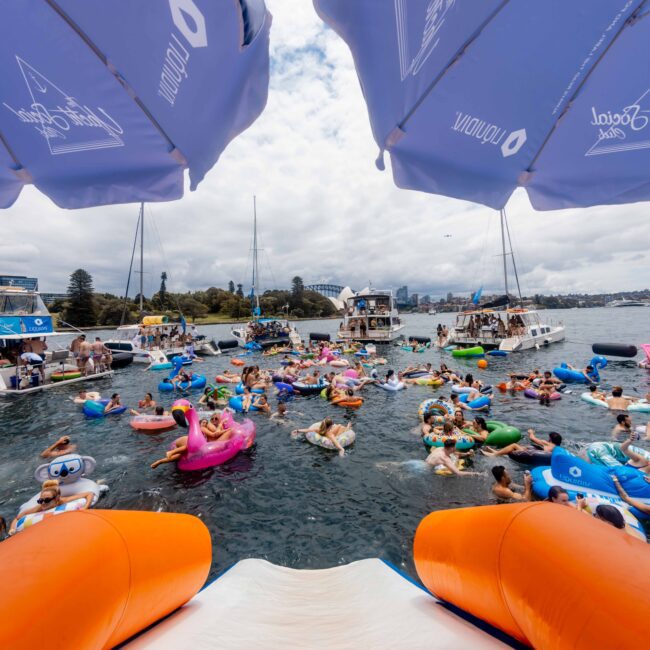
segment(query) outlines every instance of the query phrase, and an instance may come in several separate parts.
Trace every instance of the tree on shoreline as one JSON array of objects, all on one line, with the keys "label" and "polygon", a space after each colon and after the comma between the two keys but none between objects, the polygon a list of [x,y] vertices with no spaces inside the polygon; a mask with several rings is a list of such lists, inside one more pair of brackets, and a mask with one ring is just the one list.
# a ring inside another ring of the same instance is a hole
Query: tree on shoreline
[{"label": "tree on shoreline", "polygon": [[77,327],[89,327],[97,324],[97,309],[95,301],[92,276],[83,269],[78,269],[71,274],[67,291],[68,296],[65,309],[63,315],[65,321]]}]

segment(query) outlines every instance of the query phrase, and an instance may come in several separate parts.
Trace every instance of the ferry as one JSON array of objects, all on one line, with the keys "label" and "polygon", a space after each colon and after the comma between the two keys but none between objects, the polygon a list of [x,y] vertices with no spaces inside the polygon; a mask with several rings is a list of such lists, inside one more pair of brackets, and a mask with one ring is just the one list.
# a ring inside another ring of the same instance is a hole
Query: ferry
[{"label": "ferry", "polygon": [[[109,377],[114,373],[111,369],[83,375],[70,351],[64,348],[50,349],[46,339],[63,335],[54,331],[52,318],[38,292],[16,287],[0,287],[0,396],[9,396],[31,394],[55,387],[88,380]],[[32,352],[35,356],[31,359],[21,360],[21,353],[26,351]],[[42,357],[44,362],[38,363],[36,355]]]},{"label": "ferry", "polygon": [[563,325],[546,323],[536,310],[509,308],[504,310],[482,309],[474,309],[462,312],[457,315],[455,325],[450,331],[449,338],[446,344],[467,347],[481,346],[487,349],[497,349],[508,352],[516,352],[545,346],[565,339],[565,329]]},{"label": "ferry", "polygon": [[641,307],[650,306],[650,302],[646,302],[637,300],[620,299],[611,301],[604,306],[608,307],[612,307],[616,308],[625,307]]},{"label": "ferry", "polygon": [[367,288],[349,297],[345,302],[343,321],[337,334],[338,338],[343,341],[356,341],[364,343],[389,343],[404,336],[400,333],[404,327],[404,323],[400,319],[394,298],[390,290],[378,290],[371,288]]}]

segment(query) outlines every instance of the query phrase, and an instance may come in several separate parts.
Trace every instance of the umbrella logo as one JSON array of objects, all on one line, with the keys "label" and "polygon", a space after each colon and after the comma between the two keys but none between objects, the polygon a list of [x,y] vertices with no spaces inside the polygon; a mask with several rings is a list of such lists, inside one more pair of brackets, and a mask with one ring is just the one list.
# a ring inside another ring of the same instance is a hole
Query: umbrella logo
[{"label": "umbrella logo", "polygon": [[421,21],[416,20],[408,21],[408,15],[407,0],[394,0],[401,79],[403,81],[409,76],[416,76],[419,72],[439,42],[438,34],[444,23],[448,13],[453,7],[457,0],[430,0],[427,5]]},{"label": "umbrella logo", "polygon": [[26,85],[31,99],[29,107],[13,108],[4,101],[4,106],[18,118],[20,122],[33,125],[35,129],[46,141],[52,155],[124,146],[124,142],[120,136],[124,133],[122,128],[101,106],[94,111],[89,106],[80,104],[75,98],[64,91],[49,79],[21,58],[16,56],[17,63]]},{"label": "umbrella logo", "polygon": [[517,153],[525,143],[527,139],[526,129],[518,129],[520,130],[513,131],[506,139],[501,146],[501,150],[503,157],[508,157]]},{"label": "umbrella logo", "polygon": [[646,129],[650,123],[650,89],[647,89],[637,100],[617,111],[603,110],[595,106],[591,106],[590,125],[597,129],[597,141],[586,151],[585,156],[599,155],[641,149],[650,148],[650,135]]}]

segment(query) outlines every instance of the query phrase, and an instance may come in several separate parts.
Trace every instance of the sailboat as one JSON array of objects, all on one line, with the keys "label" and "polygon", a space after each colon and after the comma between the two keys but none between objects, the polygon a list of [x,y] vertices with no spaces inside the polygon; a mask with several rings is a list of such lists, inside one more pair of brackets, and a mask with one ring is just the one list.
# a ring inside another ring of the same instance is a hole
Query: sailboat
[{"label": "sailboat", "polygon": [[282,346],[290,344],[297,345],[301,343],[301,338],[295,329],[287,319],[262,317],[259,298],[259,277],[257,231],[256,197],[253,195],[253,261],[251,290],[250,294],[252,318],[245,326],[231,328],[231,334],[238,342],[239,346],[248,349],[264,349],[275,345]]},{"label": "sailboat", "polygon": [[[481,346],[486,349],[498,349],[505,352],[512,352],[535,348],[561,341],[565,338],[565,328],[563,324],[552,324],[544,321],[538,311],[524,308],[519,287],[519,283],[505,210],[500,210],[500,221],[505,294],[495,300],[478,306],[481,290],[475,294],[473,301],[474,306],[459,313],[446,343],[463,347]],[[518,306],[511,307],[511,298],[508,289],[507,257],[511,257],[519,296]],[[510,250],[506,252],[506,232]]]},{"label": "sailboat", "polygon": [[[134,362],[154,364],[166,364],[170,357],[181,355],[187,353],[187,344],[179,342],[180,334],[185,334],[186,328],[185,320],[181,315],[181,320],[177,323],[170,323],[166,316],[147,316],[144,312],[143,296],[144,258],[144,203],[141,203],[136,229],[136,233],[125,293],[125,307],[122,314],[122,322],[124,322],[126,311],[126,301],[128,296],[135,249],[139,239],[140,246],[139,273],[139,323],[119,326],[114,337],[104,343],[110,350],[132,353]],[[204,335],[193,333],[191,344],[195,353],[210,356],[215,356],[222,353],[215,341],[208,341]],[[141,339],[144,327],[156,336],[157,332],[166,336],[157,337],[161,342],[160,347],[143,345]]]}]

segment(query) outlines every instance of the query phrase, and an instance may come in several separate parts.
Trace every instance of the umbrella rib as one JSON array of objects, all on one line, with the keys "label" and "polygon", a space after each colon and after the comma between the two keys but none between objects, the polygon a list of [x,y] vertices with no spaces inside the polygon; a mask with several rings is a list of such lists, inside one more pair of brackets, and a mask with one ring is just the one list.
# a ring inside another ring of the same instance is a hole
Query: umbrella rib
[{"label": "umbrella rib", "polygon": [[12,159],[18,168],[23,168],[23,167],[11,146],[9,144],[3,133],[0,130],[0,143],[2,143]]},{"label": "umbrella rib", "polygon": [[445,67],[432,81],[398,125],[398,129],[402,130],[406,124],[439,82],[464,53],[467,48],[478,38],[488,24],[492,22],[510,0],[503,0],[499,6],[491,13],[475,31],[460,47]]},{"label": "umbrella rib", "polygon": [[647,0],[642,0],[627,19],[623,21],[621,26],[597,59],[595,61],[580,83],[578,85],[575,91],[565,105],[562,111],[552,125],[550,130],[531,161],[528,166],[525,173],[529,174],[533,172],[533,168],[550,139],[556,130],[560,122],[572,105],[578,95],[599,64],[615,42],[627,26],[632,24],[649,13],[639,15],[639,12]]},{"label": "umbrella rib", "polygon": [[[107,57],[81,28],[57,3],[55,0],[44,0],[68,25],[86,44],[101,61],[120,84],[132,98],[148,119],[166,141],[171,151],[180,152],[163,128],[153,115],[138,96],[134,89],[129,84],[110,63]],[[184,164],[186,164],[185,157],[181,154]]]}]

